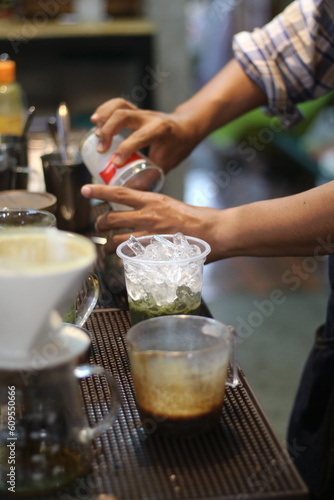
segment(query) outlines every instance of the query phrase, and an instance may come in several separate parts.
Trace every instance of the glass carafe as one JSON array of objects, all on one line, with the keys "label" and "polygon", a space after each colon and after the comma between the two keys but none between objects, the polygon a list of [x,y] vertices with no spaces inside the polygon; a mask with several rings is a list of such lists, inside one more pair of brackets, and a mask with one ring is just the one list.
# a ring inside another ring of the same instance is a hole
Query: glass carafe
[{"label": "glass carafe", "polygon": [[[42,370],[24,369],[15,371],[11,370],[0,370],[0,495],[13,493],[31,498],[43,494],[49,494],[69,484],[77,478],[87,474],[92,461],[91,440],[110,428],[116,417],[119,405],[119,399],[117,387],[110,374],[98,365],[76,365],[77,356],[72,356]],[[111,390],[101,411],[103,416],[93,427],[88,424],[81,396],[79,380],[88,377],[103,377]]]}]

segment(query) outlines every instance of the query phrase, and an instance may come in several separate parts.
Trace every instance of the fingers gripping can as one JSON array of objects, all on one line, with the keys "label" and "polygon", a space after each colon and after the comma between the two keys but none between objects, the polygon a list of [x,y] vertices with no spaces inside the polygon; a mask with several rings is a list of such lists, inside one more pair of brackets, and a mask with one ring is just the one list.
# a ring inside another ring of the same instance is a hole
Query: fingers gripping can
[{"label": "fingers gripping can", "polygon": [[[143,191],[149,191],[158,192],[162,188],[164,181],[164,173],[162,169],[156,165],[144,155],[140,152],[133,153],[127,161],[121,165],[114,165],[114,153],[119,145],[125,138],[120,134],[113,136],[111,145],[108,151],[104,153],[97,152],[98,138],[95,134],[95,129],[92,129],[82,140],[80,146],[80,153],[83,161],[97,183],[113,186],[123,186]],[[116,210],[130,208],[120,204],[111,203],[112,208]]]}]

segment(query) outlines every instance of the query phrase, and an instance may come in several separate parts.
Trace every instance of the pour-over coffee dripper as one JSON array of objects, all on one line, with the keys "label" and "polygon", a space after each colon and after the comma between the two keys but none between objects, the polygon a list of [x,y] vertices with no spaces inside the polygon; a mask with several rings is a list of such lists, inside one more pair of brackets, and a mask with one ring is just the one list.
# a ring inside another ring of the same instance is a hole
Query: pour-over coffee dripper
[{"label": "pour-over coffee dripper", "polygon": [[53,228],[43,229],[22,228],[18,231],[0,231],[0,369],[28,365],[32,350],[40,347],[59,331],[61,324],[61,314],[75,294],[94,263],[96,256],[95,246],[85,237],[64,232]]},{"label": "pour-over coffee dripper", "polygon": [[[110,428],[117,415],[119,404],[119,398],[117,386],[109,373],[99,366],[90,364],[77,365],[87,348],[87,342],[82,337],[82,330],[77,326],[62,323],[61,314],[77,291],[93,264],[96,256],[94,244],[85,237],[68,233],[51,228],[37,230],[23,228],[18,231],[12,230],[0,230],[0,406],[3,410],[0,421],[0,497],[13,493],[34,499],[41,495],[48,495],[86,475],[92,462],[92,440]],[[108,411],[104,411],[107,400],[103,401],[102,417],[90,424],[83,409],[78,380],[91,376],[102,377],[109,387]],[[14,470],[12,464],[15,459]]]}]

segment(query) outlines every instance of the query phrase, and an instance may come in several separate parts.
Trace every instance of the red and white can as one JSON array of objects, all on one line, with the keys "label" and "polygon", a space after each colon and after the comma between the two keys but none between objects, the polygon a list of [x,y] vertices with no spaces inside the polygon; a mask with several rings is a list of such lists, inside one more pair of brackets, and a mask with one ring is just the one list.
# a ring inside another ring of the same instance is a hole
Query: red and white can
[{"label": "red and white can", "polygon": [[[95,134],[94,128],[84,137],[80,145],[80,154],[83,161],[97,183],[113,186],[123,186],[144,191],[151,191],[158,192],[162,188],[164,181],[164,173],[162,169],[156,165],[140,152],[134,153],[123,165],[115,165],[113,161],[115,151],[124,138],[121,134],[113,136],[111,147],[105,154],[97,152],[98,138]],[[111,203],[112,208],[118,210],[122,210],[130,208],[120,204]]]}]

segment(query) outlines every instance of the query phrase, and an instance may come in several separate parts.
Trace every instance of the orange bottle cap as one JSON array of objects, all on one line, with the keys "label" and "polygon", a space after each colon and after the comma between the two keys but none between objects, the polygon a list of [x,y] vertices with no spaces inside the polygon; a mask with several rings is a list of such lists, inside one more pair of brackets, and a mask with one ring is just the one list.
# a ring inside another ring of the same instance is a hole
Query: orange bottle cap
[{"label": "orange bottle cap", "polygon": [[16,65],[15,61],[9,60],[5,60],[7,61],[0,61],[0,83],[11,83],[15,81],[16,77]]}]

